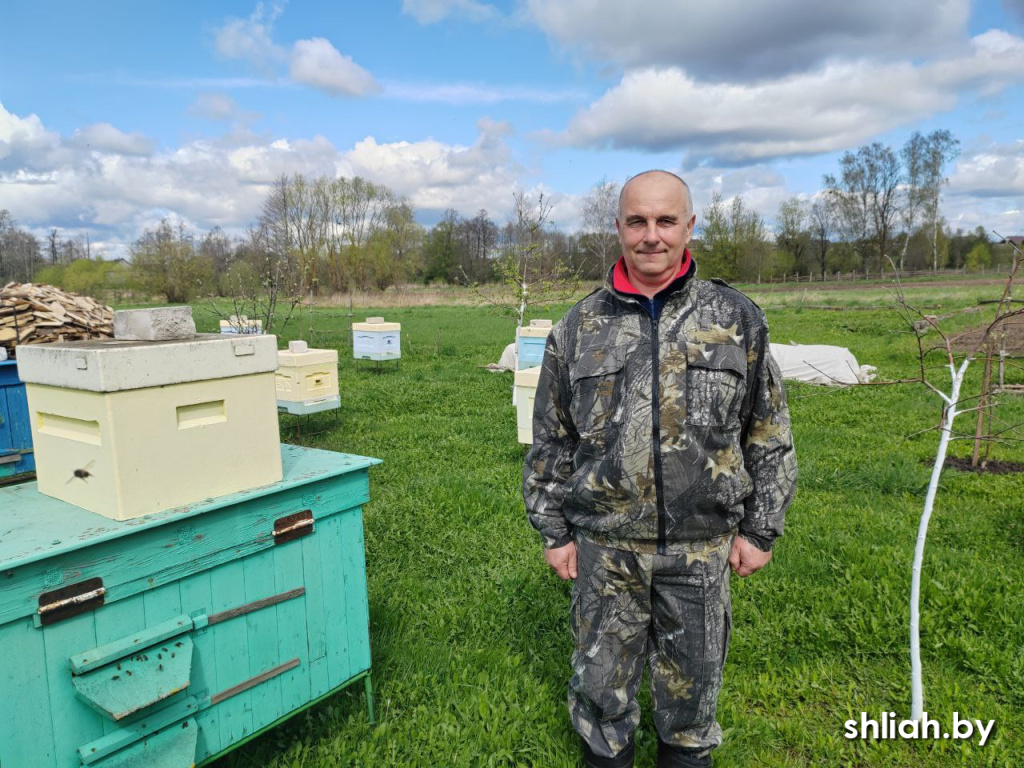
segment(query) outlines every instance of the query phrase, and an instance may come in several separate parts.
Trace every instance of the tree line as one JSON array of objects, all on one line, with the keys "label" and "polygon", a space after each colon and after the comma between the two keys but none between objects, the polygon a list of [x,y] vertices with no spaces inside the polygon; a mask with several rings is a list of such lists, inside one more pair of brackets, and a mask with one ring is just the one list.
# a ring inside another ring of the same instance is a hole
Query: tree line
[{"label": "tree line", "polygon": [[[242,236],[231,237],[217,227],[203,233],[167,220],[146,229],[129,247],[130,261],[102,261],[86,236],[62,237],[55,227],[43,241],[18,225],[8,211],[0,211],[0,280],[49,282],[83,293],[134,291],[176,302],[203,296],[245,295],[268,290],[288,296],[380,290],[410,282],[477,285],[509,281],[508,261],[523,253],[522,207],[530,201],[517,192],[516,212],[499,226],[484,208],[469,218],[450,208],[429,229],[417,223],[412,205],[385,186],[363,178],[294,175],[277,178],[268,192],[257,218]],[[844,153],[835,174],[826,174],[816,195],[786,199],[776,212],[773,228],[740,194],[727,201],[716,192],[698,215],[697,236],[691,245],[704,275],[744,282],[856,272],[881,275],[891,262],[902,270],[987,269],[1007,258],[980,225],[973,231],[954,230],[938,211],[948,167],[957,156],[959,142],[946,130],[914,133],[899,150],[877,142]],[[530,233],[531,260],[545,262],[547,274],[570,274],[582,280],[600,280],[619,255],[615,226],[620,186],[603,178],[582,197],[580,227],[573,233],[545,224]]]}]

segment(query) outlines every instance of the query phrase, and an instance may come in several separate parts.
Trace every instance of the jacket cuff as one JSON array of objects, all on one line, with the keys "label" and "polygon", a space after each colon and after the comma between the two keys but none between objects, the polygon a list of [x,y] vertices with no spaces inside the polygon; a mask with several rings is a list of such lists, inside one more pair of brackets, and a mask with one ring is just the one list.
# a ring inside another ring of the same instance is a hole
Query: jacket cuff
[{"label": "jacket cuff", "polygon": [[740,530],[739,535],[762,552],[770,552],[774,543],[774,538],[770,538],[757,534]]},{"label": "jacket cuff", "polygon": [[553,535],[546,533],[542,533],[543,547],[547,550],[560,548],[574,541],[571,531],[558,535]]}]

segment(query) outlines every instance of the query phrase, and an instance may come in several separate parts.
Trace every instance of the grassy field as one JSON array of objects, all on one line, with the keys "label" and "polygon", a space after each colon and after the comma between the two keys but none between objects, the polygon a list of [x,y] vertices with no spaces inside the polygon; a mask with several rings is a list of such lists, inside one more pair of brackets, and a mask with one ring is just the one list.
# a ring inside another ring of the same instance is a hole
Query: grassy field
[{"label": "grassy field", "polygon": [[[523,447],[517,444],[510,375],[484,371],[514,336],[510,322],[470,306],[357,310],[356,320],[378,313],[403,324],[402,366],[352,363],[348,312],[339,308],[316,310],[314,343],[341,350],[342,415],[307,422],[304,444],[384,459],[371,473],[371,499],[365,514],[372,647],[379,725],[368,726],[361,692],[346,692],[298,716],[219,762],[216,768],[364,766],[578,766],[580,749],[568,722],[565,700],[571,645],[568,626],[569,585],[558,581],[544,564],[538,538],[525,519],[520,492]],[[922,590],[922,648],[927,712],[946,727],[954,716],[997,721],[990,742],[868,742],[844,739],[844,722],[864,711],[877,720],[883,711],[909,713],[908,600],[913,545],[937,435],[941,401],[918,384],[836,390],[793,385],[790,399],[800,464],[799,489],[771,565],[746,582],[733,578],[734,632],[719,709],[726,742],[716,753],[717,766],[1009,766],[1021,764],[1024,693],[1024,475],[979,475],[946,470],[929,534]],[[774,341],[841,344],[891,380],[913,374],[916,364],[911,340],[893,310],[853,309],[891,303],[882,285],[799,299],[799,293],[750,289],[768,310]],[[920,288],[914,299],[939,314],[999,294],[997,285],[965,288]],[[654,766],[655,734],[647,713],[638,734],[638,766]],[[1024,402],[1007,398],[1001,418],[1024,422]],[[995,446],[992,457],[1024,462],[1020,446]],[[284,338],[308,338],[308,316],[302,315]],[[214,317],[197,305],[199,330],[213,330]],[[966,314],[950,321],[961,328],[979,320]],[[968,457],[971,445],[959,441],[952,452]],[[847,311],[812,310],[811,305],[847,306]],[[973,431],[973,419],[965,415],[958,427]],[[294,440],[293,422],[285,420],[285,434]]]}]

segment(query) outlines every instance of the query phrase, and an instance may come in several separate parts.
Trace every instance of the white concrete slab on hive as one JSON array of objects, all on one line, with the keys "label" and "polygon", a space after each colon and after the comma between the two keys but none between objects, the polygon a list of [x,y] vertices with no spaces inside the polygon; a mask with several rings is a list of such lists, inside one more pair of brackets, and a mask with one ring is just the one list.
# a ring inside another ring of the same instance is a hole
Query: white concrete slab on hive
[{"label": "white concrete slab on hive", "polygon": [[276,371],[278,364],[276,337],[272,335],[232,337],[219,334],[200,334],[189,340],[154,341],[92,340],[20,346],[18,352],[18,375],[24,382],[97,392],[112,392]]},{"label": "white concrete slab on hive", "polygon": [[196,334],[196,328],[192,315],[191,306],[176,306],[129,310],[119,310],[114,312],[114,338],[121,340],[139,340],[148,341],[182,339],[192,339]]}]

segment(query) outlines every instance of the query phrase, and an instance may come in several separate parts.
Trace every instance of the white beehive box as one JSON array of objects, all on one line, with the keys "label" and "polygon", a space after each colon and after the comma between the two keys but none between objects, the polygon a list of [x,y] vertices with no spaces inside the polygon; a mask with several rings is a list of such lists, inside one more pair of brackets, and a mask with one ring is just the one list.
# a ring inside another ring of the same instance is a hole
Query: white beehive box
[{"label": "white beehive box", "polygon": [[552,330],[552,321],[545,319],[530,320],[530,325],[517,328],[517,369],[522,370],[542,365],[547,338]]},{"label": "white beehive box", "polygon": [[382,360],[397,360],[401,357],[400,341],[401,323],[386,322],[381,317],[372,317],[361,323],[353,323],[352,327],[353,337],[353,355],[355,359]]},{"label": "white beehive box", "polygon": [[529,445],[533,443],[532,423],[535,397],[541,370],[541,365],[532,368],[516,371],[514,384],[515,388],[515,398],[517,410],[518,442]]},{"label": "white beehive box", "polygon": [[218,334],[200,334],[190,339],[167,341],[99,340],[25,346],[19,349],[19,374],[26,384],[39,491],[109,518],[123,520],[278,481],[282,478],[274,378],[278,360],[275,336],[224,337]]},{"label": "white beehive box", "polygon": [[311,349],[302,341],[291,341],[287,350],[278,351],[278,367],[276,375],[277,401],[281,402],[313,404],[328,400],[339,401],[338,352],[332,349]]}]

